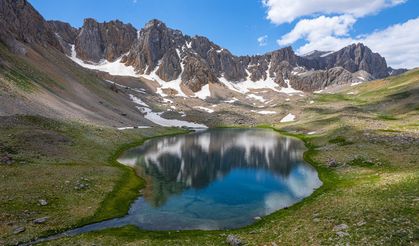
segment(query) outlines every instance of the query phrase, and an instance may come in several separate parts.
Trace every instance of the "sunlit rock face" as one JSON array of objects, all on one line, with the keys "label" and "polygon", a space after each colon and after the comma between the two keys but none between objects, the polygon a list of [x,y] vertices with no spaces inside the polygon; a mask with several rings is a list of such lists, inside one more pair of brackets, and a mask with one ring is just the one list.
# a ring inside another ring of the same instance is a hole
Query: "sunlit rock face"
[{"label": "sunlit rock face", "polygon": [[[147,184],[142,195],[133,205],[128,216],[131,223],[143,228],[155,230],[178,229],[211,229],[234,228],[252,223],[254,217],[267,215],[277,210],[291,205],[312,193],[321,183],[314,168],[303,162],[303,154],[305,148],[302,142],[293,138],[283,137],[272,130],[216,129],[197,133],[151,140],[139,147],[129,150],[120,157],[117,161],[135,168],[137,174],[145,179]],[[164,216],[167,223],[163,225],[156,222]]]},{"label": "sunlit rock face", "polygon": [[87,17],[75,40],[75,48],[79,59],[90,62],[100,62],[101,60],[114,61],[129,51],[131,46],[137,38],[137,30],[130,24],[125,24],[117,20],[108,22],[100,23],[93,19]]}]

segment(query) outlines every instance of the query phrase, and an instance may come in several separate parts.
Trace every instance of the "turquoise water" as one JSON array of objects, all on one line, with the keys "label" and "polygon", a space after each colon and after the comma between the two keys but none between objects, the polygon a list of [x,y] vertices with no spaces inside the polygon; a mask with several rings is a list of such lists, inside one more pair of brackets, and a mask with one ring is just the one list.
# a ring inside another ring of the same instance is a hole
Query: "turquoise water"
[{"label": "turquoise water", "polygon": [[316,170],[304,162],[302,156],[305,149],[303,143],[299,140],[282,136],[271,130],[257,129],[216,129],[196,133],[150,140],[141,146],[127,151],[117,161],[135,168],[137,174],[145,179],[147,184],[140,197],[133,203],[127,216],[111,223],[113,227],[131,224],[147,230],[177,230],[194,229],[211,230],[243,227],[254,222],[257,217],[262,217],[280,209],[291,205],[310,195],[314,190],[321,186]]}]

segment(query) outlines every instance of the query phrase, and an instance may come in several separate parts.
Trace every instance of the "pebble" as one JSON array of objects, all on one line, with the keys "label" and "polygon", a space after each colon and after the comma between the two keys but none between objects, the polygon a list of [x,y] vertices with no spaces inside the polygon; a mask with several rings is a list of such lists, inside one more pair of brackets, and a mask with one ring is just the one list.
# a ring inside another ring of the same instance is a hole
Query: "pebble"
[{"label": "pebble", "polygon": [[18,234],[23,232],[27,229],[24,227],[16,227],[13,231],[14,234]]},{"label": "pebble", "polygon": [[45,199],[41,199],[39,200],[38,201],[39,205],[44,206],[48,205],[48,201]]},{"label": "pebble", "polygon": [[44,217],[36,219],[32,222],[35,224],[42,224],[46,222],[48,222],[46,221],[50,218],[48,217]]},{"label": "pebble", "polygon": [[237,236],[231,234],[227,236],[226,242],[231,246],[238,246],[243,245],[241,241]]},{"label": "pebble", "polygon": [[362,226],[366,224],[366,222],[365,221],[361,221],[356,224],[358,226]]},{"label": "pebble", "polygon": [[344,231],[337,231],[336,234],[340,237],[349,236],[349,233],[348,233]]},{"label": "pebble", "polygon": [[341,231],[345,230],[349,228],[348,225],[344,224],[341,224],[334,226],[333,231]]},{"label": "pebble", "polygon": [[253,218],[255,219],[253,220],[257,220],[256,221],[263,219],[261,217],[257,216]]},{"label": "pebble", "polygon": [[319,218],[315,218],[314,217],[313,222],[317,223],[321,221],[320,220]]}]

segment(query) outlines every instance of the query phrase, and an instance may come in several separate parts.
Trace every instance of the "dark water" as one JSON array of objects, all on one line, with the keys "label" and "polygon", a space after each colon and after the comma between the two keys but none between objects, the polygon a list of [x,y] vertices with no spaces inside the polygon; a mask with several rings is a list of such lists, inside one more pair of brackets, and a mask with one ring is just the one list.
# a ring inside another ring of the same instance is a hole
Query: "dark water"
[{"label": "dark water", "polygon": [[173,230],[196,229],[209,230],[241,227],[253,223],[256,217],[260,217],[289,206],[308,196],[321,185],[316,170],[302,160],[302,156],[305,148],[302,142],[298,140],[282,136],[272,130],[254,129],[216,129],[191,134],[155,139],[147,142],[143,145],[126,152],[117,160],[121,163],[131,166],[136,170],[137,174],[146,180],[147,184],[142,197],[135,201],[126,217],[120,223],[132,224],[144,229],[155,230]]},{"label": "dark water", "polygon": [[322,184],[315,169],[304,162],[302,158],[305,148],[302,142],[296,139],[284,137],[270,130],[254,129],[216,129],[191,134],[160,138],[147,141],[144,145],[128,150],[117,160],[121,163],[133,167],[139,176],[143,177],[147,184],[140,197],[132,205],[126,216],[77,228],[36,242],[41,242],[65,236],[71,236],[86,232],[128,225],[134,225],[147,230],[181,230],[192,229],[211,230],[243,227],[254,222],[257,217],[261,217],[293,204],[308,196]]}]

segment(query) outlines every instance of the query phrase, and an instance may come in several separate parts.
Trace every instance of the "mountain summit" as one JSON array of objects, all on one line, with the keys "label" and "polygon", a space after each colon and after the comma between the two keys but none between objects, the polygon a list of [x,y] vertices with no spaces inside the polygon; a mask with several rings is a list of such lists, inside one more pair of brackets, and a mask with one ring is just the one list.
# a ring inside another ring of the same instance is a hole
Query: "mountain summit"
[{"label": "mountain summit", "polygon": [[[51,47],[80,60],[79,65],[87,64],[91,69],[95,64],[114,63],[121,68],[134,69],[134,75],[158,81],[161,86],[170,82],[176,85],[176,89],[181,85],[194,93],[200,91],[205,86],[211,84],[219,84],[233,90],[241,91],[246,90],[241,84],[247,87],[268,88],[279,87],[305,91],[316,91],[335,84],[356,83],[397,74],[405,70],[394,70],[388,67],[385,59],[362,44],[353,44],[335,52],[316,51],[309,55],[303,56],[296,55],[290,46],[261,55],[249,56],[236,56],[226,49],[201,36],[191,37],[168,27],[160,20],[151,20],[141,30],[137,30],[130,24],[125,24],[118,20],[100,23],[91,18],[85,19],[82,27],[78,29],[72,27],[67,23],[56,21],[45,21],[39,13],[25,0],[3,0],[0,5],[1,17],[0,22],[1,28],[0,37],[12,50],[24,52],[20,42]],[[177,89],[177,94],[182,94],[181,89]]]},{"label": "mountain summit", "polygon": [[[100,61],[114,62],[118,57],[122,57],[121,62],[128,66],[132,66],[139,75],[144,75],[164,83],[179,80],[185,86],[194,92],[200,91],[203,86],[213,83],[224,84],[229,88],[234,87],[236,83],[249,82],[262,84],[273,83],[283,87],[290,87],[297,90],[310,91],[318,90],[334,84],[353,83],[389,76],[389,71],[385,59],[362,44],[353,44],[335,52],[317,52],[318,55],[304,56],[297,56],[291,47],[287,47],[261,55],[249,56],[236,56],[226,49],[201,36],[190,37],[177,30],[167,27],[165,23],[155,19],[150,21],[138,32],[129,24],[124,24],[118,20],[105,23],[98,23],[92,19],[86,19],[74,41],[76,56],[87,63],[96,63]],[[62,30],[56,30],[61,37]]]}]

